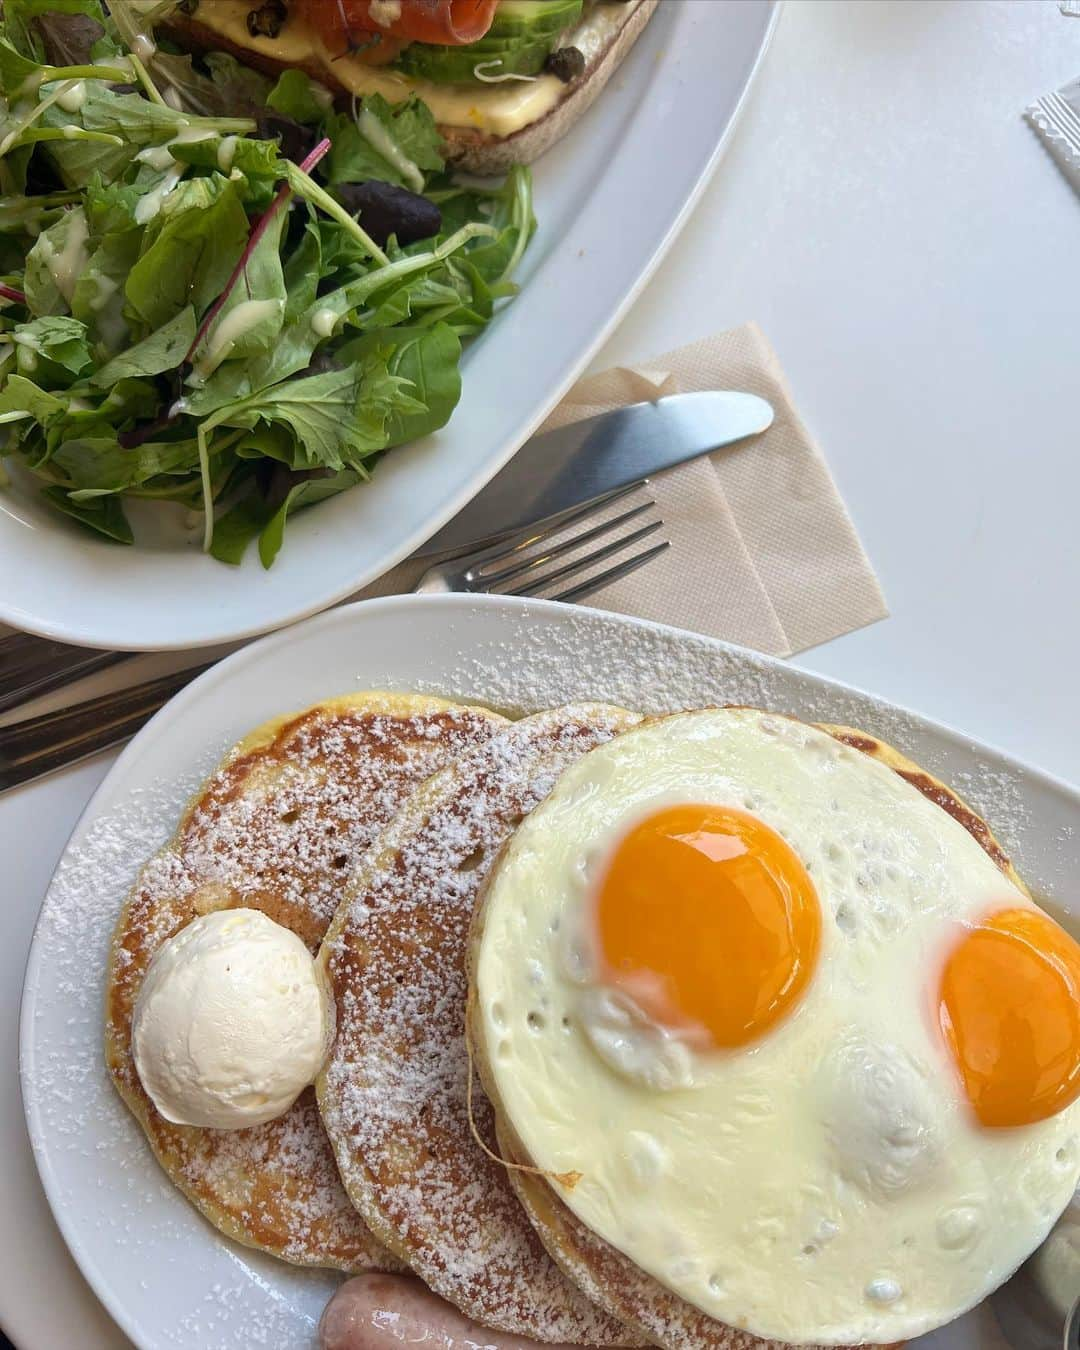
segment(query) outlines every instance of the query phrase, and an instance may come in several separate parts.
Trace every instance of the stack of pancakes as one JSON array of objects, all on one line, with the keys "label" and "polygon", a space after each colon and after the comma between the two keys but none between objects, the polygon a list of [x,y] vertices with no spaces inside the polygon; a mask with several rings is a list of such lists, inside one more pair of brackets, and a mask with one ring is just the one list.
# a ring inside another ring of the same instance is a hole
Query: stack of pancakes
[{"label": "stack of pancakes", "polygon": [[[364,693],[331,700],[260,727],[231,750],[188,808],[170,845],[145,866],[120,916],[112,948],[106,1002],[106,1058],[117,1089],[139,1121],[164,1169],[207,1219],[229,1237],[293,1263],[352,1271],[412,1269],[437,1293],[483,1325],[548,1343],[762,1348],[766,1342],[712,1320],[681,1300],[584,1227],[559,1200],[558,1182],[503,1167],[515,1144],[472,1075],[466,1040],[468,938],[479,892],[505,842],[571,763],[640,719],[618,708],[596,704],[561,707],[513,722],[484,708],[410,695]],[[140,1085],[130,1047],[133,1008],[147,967],[160,946],[200,913],[240,906],[255,908],[297,933],[320,958],[336,1002],[337,1034],[324,1072],[285,1114],[263,1126],[227,1131],[175,1125],[162,1118]],[[959,819],[1015,883],[1020,884],[986,825],[945,787],[870,735],[830,726],[828,732],[887,763]]]}]

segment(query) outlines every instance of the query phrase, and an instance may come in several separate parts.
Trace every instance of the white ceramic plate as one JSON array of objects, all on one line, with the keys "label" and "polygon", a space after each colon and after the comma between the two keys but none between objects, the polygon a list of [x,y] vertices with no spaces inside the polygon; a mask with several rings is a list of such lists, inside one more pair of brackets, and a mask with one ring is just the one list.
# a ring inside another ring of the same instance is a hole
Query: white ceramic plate
[{"label": "white ceramic plate", "polygon": [[720,156],[776,20],[777,0],[669,0],[657,13],[602,95],[569,135],[535,166],[537,232],[519,276],[524,290],[465,355],[462,401],[444,432],[386,456],[370,482],[290,521],[285,547],[271,571],[263,571],[253,548],[241,568],[229,568],[184,545],[126,548],[95,539],[36,503],[33,491],[0,494],[0,619],[20,628],[77,644],[145,650],[207,645],[268,631],[344,598],[406,556],[465,504],[527,438],[590,359],[669,247]]},{"label": "white ceramic plate", "polygon": [[[76,1261],[115,1319],[140,1347],[307,1347],[336,1276],[297,1270],[230,1243],[203,1221],[162,1176],[137,1126],[112,1090],[101,1057],[103,972],[111,927],[138,867],[172,833],[182,805],[228,746],[253,726],[276,714],[352,689],[376,687],[435,692],[520,713],[579,698],[602,698],[650,712],[717,702],[750,703],[876,731],[956,787],[994,823],[1026,879],[1062,915],[1080,869],[1080,793],[941,726],[789,665],[714,641],[616,616],[509,598],[397,597],[338,609],[237,652],[178,695],[132,742],[90,803],[72,837],[44,903],[27,968],[21,1027],[22,1086],[30,1136],[51,1207]],[[923,1350],[989,1350],[999,1342],[986,1309],[919,1343]]]}]

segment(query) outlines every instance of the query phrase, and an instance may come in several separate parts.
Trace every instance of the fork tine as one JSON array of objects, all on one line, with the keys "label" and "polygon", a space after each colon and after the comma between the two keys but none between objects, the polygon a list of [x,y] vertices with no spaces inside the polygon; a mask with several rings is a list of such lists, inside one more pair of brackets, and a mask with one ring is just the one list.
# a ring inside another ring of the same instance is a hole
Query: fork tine
[{"label": "fork tine", "polygon": [[1069,128],[1073,144],[1077,142],[1078,133],[1080,133],[1080,118],[1068,101],[1055,91],[1049,95],[1047,101],[1051,103],[1058,114],[1059,124]]},{"label": "fork tine", "polygon": [[550,598],[556,601],[568,603],[578,601],[593,593],[607,584],[631,573],[650,562],[670,547],[670,541],[666,540],[642,553],[620,563],[566,591]]},{"label": "fork tine", "polygon": [[612,556],[662,528],[663,520],[652,523],[628,535],[624,536],[589,554],[583,558],[578,559],[540,577],[531,577],[524,586],[501,593],[516,596],[536,595],[539,590],[556,581],[579,573],[605,558]]},{"label": "fork tine", "polygon": [[479,548],[470,548],[446,558],[446,562],[469,568],[509,557],[522,550],[540,543],[574,524],[595,514],[603,508],[629,495],[647,485],[648,479],[642,479],[611,491],[583,505],[498,536]]},{"label": "fork tine", "polygon": [[1061,138],[1072,151],[1080,151],[1080,120],[1067,102],[1055,94],[1050,94],[1041,99],[1038,105],[1051,131]]},{"label": "fork tine", "polygon": [[[513,577],[532,571],[607,534],[633,519],[653,509],[656,504],[651,500],[553,546],[544,553],[532,556],[492,574],[470,568],[470,577],[483,583],[486,588]],[[491,562],[502,561],[493,558]]]}]

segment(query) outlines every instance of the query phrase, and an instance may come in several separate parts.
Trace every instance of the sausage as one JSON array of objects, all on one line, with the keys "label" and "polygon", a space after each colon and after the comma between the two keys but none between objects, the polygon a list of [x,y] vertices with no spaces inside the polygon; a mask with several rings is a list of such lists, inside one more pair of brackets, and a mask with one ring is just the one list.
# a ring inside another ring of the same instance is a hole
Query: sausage
[{"label": "sausage", "polygon": [[424,1345],[430,1350],[576,1350],[568,1346],[544,1346],[518,1335],[492,1331],[472,1321],[430,1291],[416,1278],[396,1275],[370,1274],[351,1278],[341,1285],[326,1307],[319,1324],[319,1343],[321,1350],[397,1350],[402,1345]]}]

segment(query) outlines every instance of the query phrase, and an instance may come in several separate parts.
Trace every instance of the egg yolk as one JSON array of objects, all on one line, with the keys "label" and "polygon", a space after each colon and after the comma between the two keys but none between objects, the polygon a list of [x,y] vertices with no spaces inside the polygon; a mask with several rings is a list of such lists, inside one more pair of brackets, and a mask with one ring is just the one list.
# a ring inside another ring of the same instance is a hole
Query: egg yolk
[{"label": "egg yolk", "polygon": [[816,891],[800,859],[777,833],[754,816],[732,808],[693,804],[661,809],[635,825],[617,845],[595,894],[595,919],[603,979],[626,992],[654,1020],[670,1028],[701,1032],[712,1047],[736,1047],[757,1039],[792,1009],[804,992],[816,964],[822,920]]},{"label": "egg yolk", "polygon": [[943,1032],[961,1073],[964,1089],[981,1124],[996,1127],[1028,1125],[1056,1114],[1080,1096],[1080,945],[1040,910],[1012,909],[998,912],[966,934],[949,955],[941,978],[939,1012]]}]

